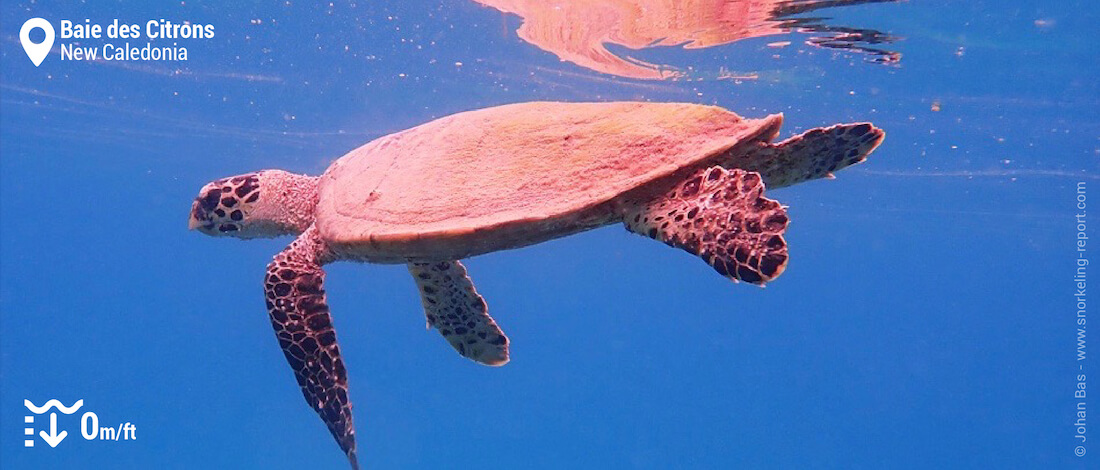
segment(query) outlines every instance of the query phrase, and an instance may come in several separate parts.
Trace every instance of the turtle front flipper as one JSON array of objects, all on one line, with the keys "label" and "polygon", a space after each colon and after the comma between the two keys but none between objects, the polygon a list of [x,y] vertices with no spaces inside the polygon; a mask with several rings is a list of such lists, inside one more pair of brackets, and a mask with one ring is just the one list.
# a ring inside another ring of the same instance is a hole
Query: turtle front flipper
[{"label": "turtle front flipper", "polygon": [[323,287],[324,273],[322,265],[331,260],[331,253],[312,225],[274,259],[268,266],[264,284],[267,308],[279,343],[307,402],[320,416],[348,458],[353,468],[357,469],[355,434],[346,370],[341,356]]},{"label": "turtle front flipper", "polygon": [[763,196],[764,185],[758,173],[716,166],[694,173],[665,194],[627,210],[623,218],[628,230],[685,250],[701,257],[719,273],[728,278],[761,285],[772,280],[784,271],[788,258],[787,245],[782,235],[788,224],[788,218],[784,208],[777,202]]},{"label": "turtle front flipper", "polygon": [[458,261],[440,261],[436,262],[410,262],[407,267],[418,285],[428,325],[437,329],[459,354],[482,364],[494,366],[503,365],[509,361],[508,339],[488,313],[485,301],[476,291],[463,265]]}]

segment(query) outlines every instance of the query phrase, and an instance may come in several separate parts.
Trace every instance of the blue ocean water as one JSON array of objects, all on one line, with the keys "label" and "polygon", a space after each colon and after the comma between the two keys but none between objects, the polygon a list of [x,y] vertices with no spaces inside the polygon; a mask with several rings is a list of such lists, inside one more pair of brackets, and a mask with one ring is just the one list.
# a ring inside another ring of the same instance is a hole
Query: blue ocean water
[{"label": "blue ocean water", "polygon": [[[318,175],[334,160],[363,142],[456,112],[521,101],[673,101],[720,105],[748,117],[785,113],[784,138],[820,125],[868,120],[885,129],[888,137],[867,163],[839,172],[836,180],[812,182],[768,193],[789,206],[791,265],[765,289],[726,281],[698,259],[614,226],[465,262],[494,316],[511,338],[512,362],[501,368],[485,368],[456,355],[436,333],[425,331],[420,300],[403,266],[340,263],[327,266],[326,288],[349,373],[361,463],[373,468],[1094,468],[1100,449],[1100,371],[1091,355],[1091,304],[1078,314],[1078,259],[1093,252],[1091,212],[1100,182],[1098,15],[1090,3],[907,1],[843,5],[795,14],[835,28],[801,27],[699,48],[607,46],[611,53],[683,72],[677,80],[629,77],[581,65],[516,34],[524,23],[509,1],[228,4],[224,2],[5,2],[0,8],[0,464],[4,468],[346,468],[346,460],[301,394],[271,332],[261,289],[264,265],[291,240],[218,240],[186,230],[187,214],[200,186],[213,179],[268,167]],[[60,43],[97,46],[122,39],[60,39],[62,19],[103,25],[160,20],[214,25],[214,38],[152,41],[188,48],[187,61],[62,61]],[[34,67],[20,43],[20,26],[34,16],[48,19],[60,35],[42,65]],[[68,436],[54,449],[36,434],[50,428],[46,413],[25,424],[25,399],[40,407],[50,398],[82,409],[56,419]],[[86,439],[90,410],[101,427],[135,426],[123,439]],[[731,1],[679,5],[689,19]],[[896,63],[857,49],[852,45],[900,54]],[[632,2],[574,2],[587,9]]]}]

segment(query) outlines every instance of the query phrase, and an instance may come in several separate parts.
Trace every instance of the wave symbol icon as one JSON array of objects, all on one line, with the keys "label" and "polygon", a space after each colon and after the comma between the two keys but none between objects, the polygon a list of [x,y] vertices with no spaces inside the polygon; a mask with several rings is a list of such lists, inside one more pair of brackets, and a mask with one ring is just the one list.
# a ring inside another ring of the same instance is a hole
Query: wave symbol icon
[{"label": "wave symbol icon", "polygon": [[40,407],[35,406],[31,401],[25,399],[24,404],[33,414],[42,414],[55,407],[64,414],[68,415],[72,414],[83,406],[83,399],[77,401],[70,407],[65,407],[58,399],[49,399],[44,405]]}]

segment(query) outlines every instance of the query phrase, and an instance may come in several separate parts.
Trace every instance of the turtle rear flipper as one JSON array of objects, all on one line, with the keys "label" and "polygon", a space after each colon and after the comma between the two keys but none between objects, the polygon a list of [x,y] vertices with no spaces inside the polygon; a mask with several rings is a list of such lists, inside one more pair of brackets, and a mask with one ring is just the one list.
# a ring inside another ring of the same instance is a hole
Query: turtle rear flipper
[{"label": "turtle rear flipper", "polygon": [[763,143],[748,151],[738,149],[738,153],[729,155],[729,159],[718,163],[727,168],[739,168],[760,173],[768,189],[775,189],[819,178],[831,178],[834,172],[863,161],[884,140],[885,132],[869,123],[852,123],[812,129],[777,144]]},{"label": "turtle rear flipper", "polygon": [[476,291],[463,265],[458,261],[441,261],[437,262],[414,262],[407,265],[418,286],[429,327],[435,327],[459,354],[481,364],[500,367],[509,361],[508,339],[488,313],[486,303]]},{"label": "turtle rear flipper", "polygon": [[787,246],[782,234],[789,221],[784,209],[779,203],[763,196],[764,185],[759,174],[737,169],[729,170],[716,166],[695,173],[666,194],[630,210],[623,217],[628,230],[685,250],[699,256],[719,273],[731,279],[761,285],[776,278],[785,268],[788,259]]}]

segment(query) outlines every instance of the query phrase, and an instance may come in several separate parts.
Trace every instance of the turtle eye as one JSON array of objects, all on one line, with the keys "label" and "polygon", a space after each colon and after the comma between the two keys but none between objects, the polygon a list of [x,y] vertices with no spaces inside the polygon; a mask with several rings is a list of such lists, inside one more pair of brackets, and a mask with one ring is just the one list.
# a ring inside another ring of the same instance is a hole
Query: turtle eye
[{"label": "turtle eye", "polygon": [[190,216],[190,228],[195,229],[210,235],[229,235],[242,230],[241,223],[244,218],[243,206],[234,194],[234,188],[228,185],[224,186],[215,184],[212,188],[202,192],[193,204]]},{"label": "turtle eye", "polygon": [[213,188],[207,192],[205,196],[200,198],[201,207],[208,212],[215,210],[221,199],[221,189],[217,188]]}]

